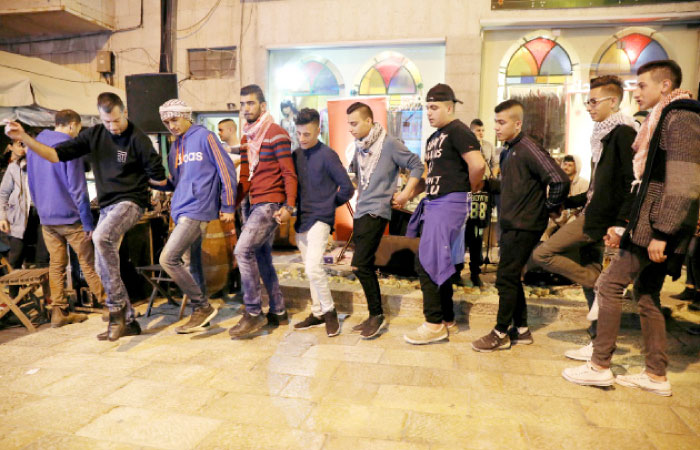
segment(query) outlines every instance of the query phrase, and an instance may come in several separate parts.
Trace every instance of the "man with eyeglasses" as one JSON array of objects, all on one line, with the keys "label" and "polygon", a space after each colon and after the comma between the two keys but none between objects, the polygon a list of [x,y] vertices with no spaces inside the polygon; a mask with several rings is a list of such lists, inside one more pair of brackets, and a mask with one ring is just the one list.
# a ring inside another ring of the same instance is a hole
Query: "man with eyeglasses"
[{"label": "man with eyeglasses", "polygon": [[[584,207],[583,211],[574,221],[567,223],[534,251],[532,256],[533,262],[550,272],[562,275],[581,285],[590,310],[594,302],[594,286],[601,272],[605,245],[603,239],[609,227],[615,226],[624,227],[634,198],[629,189],[634,176],[632,170],[633,151],[631,146],[636,134],[635,122],[632,117],[622,113],[619,108],[624,92],[621,80],[615,76],[603,76],[591,80],[589,98],[586,103],[587,109],[594,123],[593,132],[590,140],[592,156],[592,177],[586,192],[566,198],[564,208]],[[587,361],[591,359],[593,348],[592,342],[579,349],[566,351],[565,355],[571,359]],[[591,340],[596,337],[596,321],[593,320],[588,330]]]}]

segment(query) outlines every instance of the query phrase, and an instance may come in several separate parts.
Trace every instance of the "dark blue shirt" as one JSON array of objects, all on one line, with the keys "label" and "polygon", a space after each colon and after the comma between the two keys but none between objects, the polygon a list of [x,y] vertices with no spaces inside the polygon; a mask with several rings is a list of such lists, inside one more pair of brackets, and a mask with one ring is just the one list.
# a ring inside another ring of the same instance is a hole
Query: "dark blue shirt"
[{"label": "dark blue shirt", "polygon": [[335,209],[349,200],[354,193],[354,188],[336,152],[319,141],[316,145],[306,150],[299,148],[293,153],[293,157],[298,179],[297,216],[295,227],[297,233],[307,232],[318,220],[333,227],[335,218]]}]

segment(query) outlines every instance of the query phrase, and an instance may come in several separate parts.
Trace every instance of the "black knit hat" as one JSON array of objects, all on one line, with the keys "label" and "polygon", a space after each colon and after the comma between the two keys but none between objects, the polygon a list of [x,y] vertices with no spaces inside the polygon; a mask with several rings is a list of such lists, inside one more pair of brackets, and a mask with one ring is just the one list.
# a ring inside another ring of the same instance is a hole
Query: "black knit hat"
[{"label": "black knit hat", "polygon": [[427,93],[426,102],[452,101],[454,102],[463,103],[462,101],[455,98],[455,95],[451,87],[445,84],[439,83],[432,87]]}]

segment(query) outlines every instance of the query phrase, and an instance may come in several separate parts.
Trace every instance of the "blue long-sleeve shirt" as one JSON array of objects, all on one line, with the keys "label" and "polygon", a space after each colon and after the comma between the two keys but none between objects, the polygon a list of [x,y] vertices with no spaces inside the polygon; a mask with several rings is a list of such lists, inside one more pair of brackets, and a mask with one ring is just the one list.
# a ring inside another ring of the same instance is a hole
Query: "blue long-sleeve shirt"
[{"label": "blue long-sleeve shirt", "polygon": [[181,215],[192,219],[202,221],[211,221],[218,217],[219,212],[230,213],[235,211],[236,188],[236,173],[234,165],[212,132],[199,125],[192,125],[183,135],[178,137],[172,145],[168,159],[171,176],[171,181],[175,188],[171,204],[171,215],[176,225]]},{"label": "blue long-sleeve shirt", "polygon": [[[28,181],[31,197],[36,208],[42,225],[68,225],[81,222],[86,233],[95,229],[90,207],[85,174],[84,162],[81,158],[64,162],[52,163],[39,156],[34,151],[28,151],[26,156],[27,161]],[[36,137],[37,141],[50,147],[54,147],[60,143],[72,139],[68,134],[51,130],[44,130]]]},{"label": "blue long-sleeve shirt", "polygon": [[349,200],[355,192],[350,179],[336,152],[319,141],[316,145],[306,150],[299,148],[293,153],[293,159],[297,173],[298,186],[297,207],[297,218],[294,229],[299,233],[307,232],[318,220],[333,227],[335,219],[335,209]]}]

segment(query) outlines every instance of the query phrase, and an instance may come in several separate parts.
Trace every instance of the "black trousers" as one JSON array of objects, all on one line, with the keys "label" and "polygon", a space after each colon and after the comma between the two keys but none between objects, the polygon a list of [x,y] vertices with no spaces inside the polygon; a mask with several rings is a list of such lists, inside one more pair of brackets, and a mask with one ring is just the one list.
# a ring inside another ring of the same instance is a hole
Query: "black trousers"
[{"label": "black trousers", "polygon": [[479,275],[481,272],[481,266],[483,263],[482,246],[483,248],[483,235],[484,229],[480,228],[479,225],[478,220],[468,219],[465,228],[465,243],[470,255],[469,267],[471,275]]},{"label": "black trousers", "polygon": [[354,272],[361,284],[367,301],[370,315],[378,315],[383,314],[381,299],[381,294],[375,267],[375,255],[388,222],[388,220],[371,214],[367,214],[354,220],[353,225],[353,234],[354,252],[351,264],[354,268]]},{"label": "black trousers", "polygon": [[420,262],[418,253],[416,254],[415,261],[415,269],[419,276],[420,284],[423,296],[423,310],[426,321],[433,324],[439,324],[443,322],[451,322],[455,319],[453,299],[453,288],[451,278],[439,286],[434,283]]},{"label": "black trousers", "polygon": [[496,330],[504,334],[512,323],[516,327],[527,327],[527,308],[521,278],[521,274],[533,250],[539,241],[543,231],[503,230],[500,241],[500,250],[501,254],[497,272],[496,285],[499,295],[499,305]]}]

